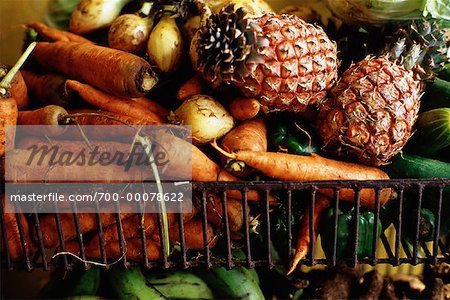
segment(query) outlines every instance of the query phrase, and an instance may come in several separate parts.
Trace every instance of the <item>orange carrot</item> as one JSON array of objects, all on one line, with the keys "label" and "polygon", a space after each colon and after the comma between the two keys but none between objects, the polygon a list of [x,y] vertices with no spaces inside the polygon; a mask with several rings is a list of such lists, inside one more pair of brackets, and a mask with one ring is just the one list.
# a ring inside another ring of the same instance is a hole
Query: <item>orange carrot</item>
[{"label": "orange carrot", "polygon": [[58,41],[67,42],[71,42],[86,43],[93,44],[93,42],[83,37],[73,33],[49,27],[41,22],[37,22],[33,23],[27,23],[25,27],[33,29],[41,36],[47,40],[54,42]]},{"label": "orange carrot", "polygon": [[[3,220],[5,228],[8,251],[11,261],[19,261],[25,258],[24,250],[22,246],[17,218],[15,213],[7,213],[3,213]],[[36,251],[35,245],[30,238],[28,221],[22,213],[19,213],[19,216],[22,227],[25,240],[25,251],[27,251],[29,259],[33,256],[35,249]],[[4,255],[5,247],[2,235],[2,231],[0,231],[0,249],[3,257]],[[1,204],[4,212],[5,208],[5,195],[1,194]]]},{"label": "orange carrot", "polygon": [[[357,164],[339,161],[324,158],[316,154],[311,154],[311,156],[302,156],[289,154],[265,152],[239,151],[230,155],[216,146],[217,149],[230,158],[244,161],[247,165],[260,171],[270,177],[285,181],[308,181],[331,180],[378,180],[389,179],[389,176],[381,170],[376,168]],[[371,208],[375,207],[375,190],[366,188],[361,190],[360,195],[361,205]],[[347,201],[354,201],[355,193],[353,189],[346,188],[340,190],[340,199]],[[388,201],[391,193],[391,189],[383,189],[380,194],[380,204],[383,205]],[[333,189],[322,189],[318,191],[329,197],[333,196]]]},{"label": "orange carrot", "polygon": [[[243,207],[241,201],[229,198],[227,201],[227,212],[230,231],[233,232],[239,231],[242,228],[244,219],[243,214]],[[207,215],[208,221],[218,227],[223,228],[224,224],[223,215],[223,204],[221,200],[218,196],[213,194],[209,194],[207,200]]]},{"label": "orange carrot", "polygon": [[16,126],[18,113],[17,105],[15,100],[9,96],[9,94],[5,89],[5,94],[1,95],[1,87],[0,90],[0,158],[4,155],[6,151],[8,151],[14,148],[15,129],[10,126]]},{"label": "orange carrot", "polygon": [[[49,182],[60,182],[65,179],[75,182],[80,182],[100,180],[107,183],[141,182],[145,179],[150,179],[154,178],[151,168],[144,168],[136,166],[131,166],[129,170],[121,166],[115,164],[101,165],[95,165],[95,172],[93,172],[93,167],[88,164],[74,164],[69,167],[61,164],[52,164],[52,162],[58,162],[64,154],[64,150],[60,148],[58,152],[51,150],[51,155],[44,155],[42,151],[16,149],[10,152],[7,166],[10,171],[8,174],[8,181],[16,183],[28,183],[30,179]],[[52,156],[56,152],[55,157]]]},{"label": "orange carrot", "polygon": [[[184,224],[184,236],[187,249],[202,250],[204,249],[204,244],[203,225],[201,220],[197,219],[194,219]],[[213,227],[208,222],[207,224],[208,247],[213,248],[217,243],[217,238],[214,233]],[[173,226],[169,228],[169,236],[171,243],[180,243],[179,226]],[[160,240],[160,234],[154,234],[151,238],[159,244]]]},{"label": "orange carrot", "polygon": [[133,98],[134,101],[138,103],[143,107],[153,112],[165,120],[168,116],[170,112],[169,110],[157,103],[149,99],[145,98]]},{"label": "orange carrot", "polygon": [[177,95],[177,99],[180,100],[184,100],[190,97],[195,95],[202,94],[205,88],[205,84],[199,75],[195,75],[195,76],[191,78],[182,85],[179,90]]},{"label": "orange carrot", "polygon": [[[42,232],[44,246],[48,248],[56,247],[59,243],[58,233],[56,225],[56,220],[54,214],[40,216],[40,225]],[[77,237],[76,228],[74,224],[74,217],[72,213],[62,213],[60,216],[61,228],[63,235],[64,241],[68,241]],[[77,213],[80,227],[80,232],[83,234],[97,230],[96,215],[89,213]],[[101,214],[101,225],[104,227],[116,223],[116,218],[114,213]],[[120,217],[122,221],[134,215],[130,213],[121,213]]]},{"label": "orange carrot", "polygon": [[149,109],[146,109],[141,105],[131,99],[123,98],[111,95],[96,89],[89,85],[80,83],[80,82],[72,80],[67,80],[67,88],[72,90],[79,94],[81,98],[90,104],[104,110],[119,114],[126,115],[137,119],[144,120],[154,125],[164,123],[163,119],[158,115]]},{"label": "orange carrot", "polygon": [[[28,106],[28,102],[29,102],[28,96],[27,85],[26,85],[23,77],[20,71],[18,71],[12,79],[12,80],[9,87],[9,92],[12,98],[14,98],[17,104],[17,106],[19,110],[23,109]],[[0,65],[0,78],[3,78],[7,73],[9,69],[9,68],[4,65]]]},{"label": "orange carrot", "polygon": [[228,109],[231,115],[236,119],[241,121],[251,119],[255,117],[259,113],[261,105],[260,105],[259,101],[253,98],[248,98],[238,97],[230,100],[228,104]]},{"label": "orange carrot", "polygon": [[[143,261],[142,242],[140,238],[131,238],[125,240],[125,256],[127,260],[136,261]],[[92,259],[101,259],[101,252],[98,238],[95,237],[86,242],[85,256]],[[162,257],[161,247],[154,241],[149,238],[146,241],[146,247],[148,260],[153,261],[161,259]],[[122,258],[119,242],[105,244],[105,250],[106,258],[110,260],[116,260]],[[65,244],[65,251],[80,256],[79,245],[77,241],[71,241]]]},{"label": "orange carrot", "polygon": [[[64,125],[64,121],[68,114],[66,110],[59,106],[54,105],[50,105],[35,110],[29,111],[19,111],[17,122],[18,125],[27,125],[27,127],[21,127],[21,131],[25,132],[32,135],[39,136],[55,136],[63,134],[66,130],[67,126],[60,126]],[[50,125],[45,127],[39,126],[41,127],[28,126],[30,125]]]},{"label": "orange carrot", "polygon": [[[296,248],[295,254],[290,266],[290,270],[288,271],[287,275],[291,274],[296,268],[298,264],[306,255],[310,249],[310,243],[311,245],[310,236],[310,212],[309,207],[305,210],[305,214],[300,225],[299,231],[297,239]],[[318,195],[315,200],[314,211],[314,238],[316,239],[318,235],[319,227],[320,223],[320,219],[322,212],[330,206],[329,199],[321,195]]]},{"label": "orange carrot", "polygon": [[143,97],[156,84],[157,80],[148,62],[141,58],[132,54],[118,50],[85,43],[63,42],[58,42],[50,43],[42,42],[37,45],[33,55],[34,60],[46,69],[55,71],[66,75],[71,78],[84,81],[112,94],[121,97]]},{"label": "orange carrot", "polygon": [[[267,151],[267,131],[265,121],[261,118],[255,119],[245,121],[236,127],[223,138],[221,144],[222,149],[228,152],[235,152],[243,150],[254,151]],[[221,160],[223,164],[226,164],[226,169],[233,174],[240,177],[244,177],[250,175],[254,170],[254,169],[246,167],[244,162],[231,160],[227,162],[227,158],[221,154]]]},{"label": "orange carrot", "polygon": [[58,105],[65,108],[70,108],[70,95],[68,95],[65,86],[67,78],[61,75],[57,74],[42,74],[42,75],[27,71],[21,71],[22,74],[29,92],[32,99],[46,105]]}]

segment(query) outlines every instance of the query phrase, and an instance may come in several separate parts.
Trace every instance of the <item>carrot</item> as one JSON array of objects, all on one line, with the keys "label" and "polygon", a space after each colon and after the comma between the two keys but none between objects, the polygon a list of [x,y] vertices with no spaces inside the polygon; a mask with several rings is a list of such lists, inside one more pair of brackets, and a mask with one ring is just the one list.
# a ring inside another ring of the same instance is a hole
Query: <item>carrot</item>
[{"label": "carrot", "polygon": [[[19,110],[23,109],[28,106],[28,102],[29,102],[28,96],[27,85],[26,85],[23,77],[20,71],[18,71],[13,78],[10,84],[9,91],[11,97],[15,99]],[[3,65],[0,65],[0,76],[1,78],[5,76],[8,71],[9,68]]]},{"label": "carrot", "polygon": [[0,88],[0,158],[4,155],[6,151],[12,150],[14,147],[15,133],[15,129],[11,127],[16,125],[18,113],[17,105],[15,99],[11,98],[8,93],[5,93],[2,97]]},{"label": "carrot", "polygon": [[[291,274],[296,268],[298,264],[306,255],[310,249],[310,243],[311,245],[310,236],[310,212],[309,207],[305,210],[305,214],[300,225],[299,231],[297,239],[295,255],[291,263],[290,268],[287,275]],[[315,200],[314,211],[314,238],[316,239],[319,231],[320,219],[322,212],[330,206],[330,203],[328,198],[321,195],[318,195]]]},{"label": "carrot", "polygon": [[[231,199],[227,199],[227,211],[229,226],[231,232],[237,232],[242,228],[244,219],[242,202],[238,200],[233,199],[229,198]],[[223,204],[221,200],[218,196],[213,194],[209,194],[207,200],[207,215],[208,221],[218,227],[223,228],[224,224],[223,215]]]},{"label": "carrot", "polygon": [[[328,159],[313,153],[309,156],[302,156],[282,153],[243,151],[239,151],[233,154],[227,153],[215,145],[216,149],[230,158],[244,161],[247,165],[260,171],[270,177],[285,181],[309,181],[332,180],[378,180],[389,179],[389,176],[381,170],[373,167]],[[375,207],[375,190],[366,188],[360,191],[360,197],[361,205],[371,208]],[[355,191],[347,187],[340,190],[340,199],[347,201],[354,201]],[[383,205],[388,201],[391,194],[391,189],[383,189],[380,194],[380,204]],[[333,189],[320,189],[319,192],[332,198],[333,194]]]},{"label": "carrot", "polygon": [[[235,152],[243,150],[254,151],[258,151],[267,152],[267,130],[265,121],[261,118],[254,119],[245,121],[236,127],[224,137],[221,143],[221,148],[228,152]],[[226,169],[233,174],[240,177],[240,176],[244,177],[250,175],[254,170],[245,166],[245,163],[241,161],[228,160],[225,156],[221,155],[221,162],[227,165]]]},{"label": "carrot", "polygon": [[[225,170],[224,170],[206,155],[197,147],[181,139],[168,134],[158,134],[156,149],[156,153],[167,151],[168,162],[167,166],[163,169],[163,173],[167,176],[171,176],[181,178],[187,178],[191,175],[193,181],[203,182],[226,181],[239,181],[239,179]],[[261,198],[257,191],[250,190],[247,195],[249,201],[259,201]],[[241,192],[236,190],[231,190],[227,192],[228,197],[239,199],[243,198]],[[191,153],[187,152],[190,147],[191,149]]]},{"label": "carrot", "polygon": [[126,115],[137,119],[144,120],[154,125],[164,123],[164,120],[158,115],[149,109],[146,109],[141,105],[131,99],[123,98],[111,95],[96,89],[89,85],[72,80],[67,80],[67,89],[72,90],[79,94],[81,98],[90,104],[104,110],[106,110],[114,113]]},{"label": "carrot", "polygon": [[[11,152],[6,166],[9,171],[7,181],[14,183],[26,183],[32,180],[36,181],[57,182],[68,180],[78,182],[85,182],[102,180],[105,183],[141,182],[145,179],[151,179],[155,176],[150,168],[144,168],[136,166],[131,166],[128,172],[125,167],[113,164],[91,166],[87,163],[83,164],[74,164],[69,167],[61,164],[60,160],[68,159],[63,157],[64,153],[64,149],[48,149],[50,154],[43,154],[38,146],[37,151],[33,149],[26,150],[18,149]],[[52,162],[60,162],[53,165]]]},{"label": "carrot", "polygon": [[25,27],[33,29],[41,36],[46,39],[53,42],[59,41],[64,42],[69,42],[86,43],[93,44],[93,42],[83,37],[73,33],[49,27],[41,22],[37,22],[33,23],[27,23]]},{"label": "carrot", "polygon": [[[127,260],[136,261],[143,261],[142,242],[140,238],[125,239],[125,256]],[[85,252],[85,256],[92,259],[101,259],[101,253],[99,241],[97,238],[93,238],[86,243]],[[150,239],[146,239],[146,244],[147,256],[150,261],[155,261],[161,259],[162,257],[161,247],[154,241]],[[107,259],[116,260],[122,258],[119,243],[110,243],[105,245],[105,252]],[[71,241],[65,244],[66,247],[65,252],[72,253],[78,256],[80,255],[79,246],[77,241]]]},{"label": "carrot", "polygon": [[251,98],[238,97],[230,100],[228,104],[228,109],[231,115],[236,119],[241,121],[251,119],[255,117],[259,113],[261,105],[257,99]]},{"label": "carrot", "polygon": [[157,79],[148,62],[141,58],[132,54],[109,48],[84,43],[64,42],[58,42],[52,43],[40,42],[36,47],[33,57],[43,68],[67,75],[68,77],[84,81],[112,94],[121,97],[143,97],[156,84]]},{"label": "carrot", "polygon": [[177,97],[178,100],[184,100],[192,96],[196,95],[201,94],[204,92],[205,88],[205,84],[199,75],[195,75],[195,76],[191,78],[181,85],[181,86],[178,92]]},{"label": "carrot", "polygon": [[[203,228],[202,221],[198,219],[194,219],[184,224],[184,235],[186,248],[196,250],[204,250],[204,241]],[[211,225],[207,222],[207,227],[208,247],[213,248],[217,243],[217,238]],[[169,236],[171,243],[180,243],[179,226],[173,226],[169,228]],[[151,238],[159,244],[160,240],[160,234],[154,234]]]},{"label": "carrot", "polygon": [[[17,124],[20,125],[27,125],[27,127],[21,127],[20,130],[29,134],[40,136],[46,135],[47,136],[55,136],[63,134],[66,130],[68,126],[60,126],[64,125],[64,121],[68,114],[68,112],[63,108],[59,106],[54,105],[50,105],[35,110],[29,111],[19,111],[18,115]],[[28,125],[49,125],[44,127],[42,126],[36,127]]]},{"label": "carrot", "polygon": [[[11,261],[19,261],[25,257],[24,250],[27,251],[28,256],[31,260],[36,249],[35,245],[30,238],[28,222],[23,213],[5,213],[5,196],[6,195],[2,194],[1,204],[2,206],[3,220],[5,228],[8,251]],[[18,217],[20,220],[25,240],[25,249],[22,247],[18,222]],[[2,231],[0,231],[0,241],[2,256],[4,256],[3,252],[6,252],[4,241],[3,243]]]},{"label": "carrot", "polygon": [[61,75],[57,74],[42,74],[42,75],[27,71],[22,71],[22,74],[29,92],[32,99],[46,105],[58,105],[65,108],[69,108],[73,105],[70,101],[71,97],[65,87],[67,78]]},{"label": "carrot", "polygon": [[[43,243],[46,248],[51,248],[56,246],[59,244],[59,240],[57,231],[55,215],[53,214],[48,214],[40,217],[40,226],[42,231]],[[77,237],[76,227],[75,226],[74,215],[71,213],[61,213],[60,215],[61,228],[63,235],[63,240],[68,241]],[[80,232],[83,234],[97,230],[96,215],[89,213],[77,213],[80,227]],[[116,223],[116,218],[114,213],[105,213],[101,215],[101,226],[104,227]],[[121,213],[120,217],[122,221],[134,215],[130,213]]]},{"label": "carrot", "polygon": [[157,103],[149,99],[145,98],[133,98],[134,101],[138,103],[144,108],[149,110],[153,112],[160,117],[165,120],[168,116],[170,112],[169,110]]},{"label": "carrot", "polygon": [[[17,121],[18,111],[16,100],[13,98],[10,90],[11,84],[20,68],[24,63],[36,46],[36,43],[31,43],[13,67],[9,70],[7,74],[3,74],[0,83],[0,157],[3,157],[6,150],[14,149],[15,131],[13,128],[11,132],[7,132],[7,126],[15,126]],[[3,178],[3,171],[1,175]]]}]

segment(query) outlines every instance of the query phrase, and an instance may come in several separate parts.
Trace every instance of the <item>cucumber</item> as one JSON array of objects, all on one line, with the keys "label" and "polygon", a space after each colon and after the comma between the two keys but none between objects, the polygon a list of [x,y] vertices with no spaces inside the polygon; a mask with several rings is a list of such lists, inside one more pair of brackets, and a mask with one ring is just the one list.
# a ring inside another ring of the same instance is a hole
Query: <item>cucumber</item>
[{"label": "cucumber", "polygon": [[441,79],[448,81],[450,81],[450,63],[446,64],[444,69],[440,72],[439,71],[438,77]]},{"label": "cucumber", "polygon": [[427,85],[423,99],[421,101],[421,111],[427,111],[433,109],[445,107],[450,107],[450,82],[438,78],[432,83],[427,84]]},{"label": "cucumber", "polygon": [[420,114],[415,125],[416,131],[415,133],[409,142],[407,149],[413,153],[426,156],[436,153],[450,145],[450,108],[438,108]]},{"label": "cucumber", "polygon": [[[400,179],[409,178],[421,179],[432,178],[450,178],[450,163],[430,159],[415,155],[410,155],[404,154],[404,156],[398,155],[392,159],[392,163],[384,168],[391,178],[396,178]],[[450,219],[445,216],[450,215],[450,186],[443,189],[443,197],[441,217],[441,226],[440,233],[444,234],[448,232],[450,228]],[[437,188],[426,188],[423,194],[422,207],[427,208],[434,212],[436,211],[436,207],[438,196]],[[405,197],[404,206],[413,206],[413,212],[416,208],[417,202],[415,201],[418,197],[417,189],[407,189],[405,192]],[[406,211],[409,208],[405,207]]]},{"label": "cucumber", "polygon": [[450,164],[436,160],[425,158],[420,156],[407,154],[398,155],[393,158],[391,164],[386,166],[385,169],[391,178],[397,178],[401,179],[408,178],[450,178]]}]

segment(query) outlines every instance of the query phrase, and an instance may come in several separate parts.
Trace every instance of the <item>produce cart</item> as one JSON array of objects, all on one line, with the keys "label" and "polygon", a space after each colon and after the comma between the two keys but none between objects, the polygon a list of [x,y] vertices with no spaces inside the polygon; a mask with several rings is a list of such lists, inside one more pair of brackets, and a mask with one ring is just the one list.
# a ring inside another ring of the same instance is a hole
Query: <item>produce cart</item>
[{"label": "produce cart", "polygon": [[[13,67],[0,67],[0,96],[2,176],[2,199],[0,206],[2,275],[12,271],[51,272],[51,278],[39,293],[38,298],[103,299],[202,299],[417,298],[450,299],[450,49],[450,2],[429,0],[417,6],[414,1],[315,1],[277,4],[260,0],[104,1],[50,0],[43,22],[26,22],[23,54]],[[392,275],[375,270],[380,266],[421,265],[420,274]],[[33,160],[41,149],[54,149],[53,157],[42,155],[39,162]],[[89,162],[76,160],[87,152],[91,155]],[[70,163],[69,152],[76,158]]]}]

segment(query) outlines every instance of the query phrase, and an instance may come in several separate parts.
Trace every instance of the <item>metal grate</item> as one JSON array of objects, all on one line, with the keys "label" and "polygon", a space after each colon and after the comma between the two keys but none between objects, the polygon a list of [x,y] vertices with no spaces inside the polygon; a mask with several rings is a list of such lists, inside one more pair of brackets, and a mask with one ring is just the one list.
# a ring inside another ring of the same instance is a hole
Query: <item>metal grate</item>
[{"label": "metal grate", "polygon": [[[303,207],[309,209],[310,217],[310,247],[308,255],[300,262],[309,266],[319,264],[334,266],[340,259],[336,254],[338,217],[336,212],[342,202],[339,191],[343,188],[354,189],[354,215],[357,220],[360,214],[360,190],[365,189],[373,189],[376,195],[374,212],[375,218],[372,253],[369,257],[358,257],[357,251],[359,226],[357,221],[352,227],[351,241],[353,248],[352,256],[344,259],[352,266],[361,263],[373,265],[381,263],[387,263],[395,266],[406,263],[415,265],[422,263],[433,264],[450,261],[449,244],[440,238],[439,230],[442,219],[450,217],[442,215],[443,201],[447,201],[447,206],[450,199],[444,199],[444,188],[450,188],[450,179],[410,180],[361,181],[281,182],[276,181],[262,182],[229,182],[193,183],[194,193],[200,194],[200,216],[203,226],[204,251],[194,251],[187,249],[184,233],[184,226],[181,215],[177,216],[180,235],[179,250],[175,255],[166,256],[164,252],[161,261],[149,261],[147,254],[145,229],[140,228],[140,238],[142,242],[142,258],[140,262],[126,260],[126,256],[115,265],[129,266],[139,264],[147,268],[161,267],[166,268],[186,268],[200,266],[208,267],[223,266],[229,269],[239,265],[251,268],[258,266],[272,267],[281,264],[288,264],[292,256],[296,235],[290,219],[286,220],[287,227],[284,238],[287,242],[285,249],[279,249],[282,259],[273,259],[271,250],[274,234],[274,223],[268,196],[273,193],[280,195],[280,204],[285,206],[288,219],[294,211],[294,203],[301,201]],[[38,267],[48,271],[59,267],[68,270],[79,267],[89,268],[91,264],[63,255],[53,259],[44,246],[38,213],[27,217],[36,234],[37,250],[32,257],[26,250],[26,240],[20,214],[16,215],[23,259],[19,261],[11,261],[9,247],[4,247],[1,262],[3,268],[31,270]],[[331,205],[334,209],[334,225],[333,256],[325,258],[314,255],[317,244],[314,237],[314,205],[319,189],[333,189]],[[224,241],[225,251],[221,256],[216,256],[208,245],[207,216],[207,193],[216,193],[222,199],[224,229],[220,238]],[[245,254],[245,259],[237,259],[232,256],[232,242],[226,202],[228,190],[240,190],[242,195],[243,213],[243,238],[240,243]],[[393,188],[398,194],[399,212],[394,221],[396,232],[395,241],[389,241],[383,232],[378,240],[378,218],[380,214],[380,192],[385,188]],[[436,224],[433,241],[429,243],[420,243],[419,238],[419,219],[424,197],[429,197],[430,193],[436,195],[434,212]],[[411,251],[404,245],[402,237],[402,217],[406,190],[417,189],[417,197],[407,199],[408,203],[414,206],[417,213],[414,218],[416,231]],[[250,229],[249,209],[247,205],[251,205],[251,212],[260,214],[262,242],[255,246]],[[96,262],[104,264],[111,262],[106,254],[101,223],[102,214],[97,213],[96,218],[101,256]],[[86,260],[84,240],[76,212],[73,217],[81,259]],[[116,213],[116,222],[120,252],[124,254],[125,242],[120,214]],[[55,219],[60,251],[65,251],[65,243],[59,214],[55,214]],[[247,196],[249,190],[259,190],[263,196],[262,201],[250,203]],[[0,219],[3,241],[3,245],[7,244],[5,218],[2,205],[0,205]],[[301,190],[309,196],[294,200],[294,194]],[[381,242],[387,255],[381,256],[377,250]],[[158,213],[157,222],[159,226],[162,222],[162,216]],[[164,247],[164,239],[161,238],[161,247]],[[158,232],[162,236],[162,229]]]}]

